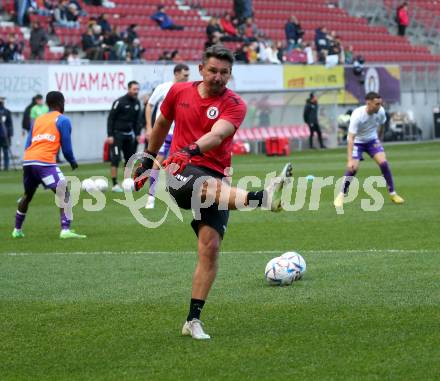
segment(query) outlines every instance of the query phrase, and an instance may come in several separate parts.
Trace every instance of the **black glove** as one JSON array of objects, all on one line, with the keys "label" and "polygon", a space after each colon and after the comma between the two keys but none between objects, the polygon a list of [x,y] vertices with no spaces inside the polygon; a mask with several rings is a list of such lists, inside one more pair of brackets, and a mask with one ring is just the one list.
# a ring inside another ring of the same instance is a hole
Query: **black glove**
[{"label": "black glove", "polygon": [[70,165],[72,170],[74,170],[78,168],[78,164],[75,162],[71,162]]}]

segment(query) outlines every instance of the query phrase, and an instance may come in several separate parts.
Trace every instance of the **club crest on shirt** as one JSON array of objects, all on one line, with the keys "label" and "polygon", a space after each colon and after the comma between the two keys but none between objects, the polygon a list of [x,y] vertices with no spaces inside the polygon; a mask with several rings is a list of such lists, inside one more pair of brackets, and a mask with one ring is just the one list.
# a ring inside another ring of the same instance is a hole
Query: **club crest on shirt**
[{"label": "club crest on shirt", "polygon": [[219,114],[219,111],[217,107],[213,106],[212,106],[208,108],[207,113],[207,117],[212,120],[217,118]]}]

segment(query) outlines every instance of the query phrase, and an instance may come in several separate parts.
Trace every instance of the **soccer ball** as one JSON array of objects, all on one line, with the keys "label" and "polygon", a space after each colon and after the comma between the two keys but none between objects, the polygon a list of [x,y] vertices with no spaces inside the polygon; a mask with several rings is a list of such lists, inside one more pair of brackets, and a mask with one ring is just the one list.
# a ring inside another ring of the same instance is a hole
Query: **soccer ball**
[{"label": "soccer ball", "polygon": [[297,280],[301,279],[305,272],[307,267],[306,263],[304,259],[301,255],[296,252],[286,252],[280,257],[286,259],[291,262],[294,267],[301,273],[297,279]]},{"label": "soccer ball", "polygon": [[300,274],[298,269],[288,259],[280,257],[276,257],[269,261],[266,266],[265,273],[265,278],[268,283],[272,285],[278,285],[280,286],[291,285],[297,278]]},{"label": "soccer ball", "polygon": [[94,181],[97,189],[102,192],[106,192],[108,188],[108,183],[107,179],[103,178],[98,178]]},{"label": "soccer ball", "polygon": [[130,178],[127,178],[123,180],[122,184],[122,188],[127,192],[134,190],[134,180]]},{"label": "soccer ball", "polygon": [[92,179],[88,178],[89,179],[84,179],[81,184],[81,189],[84,191],[90,192],[98,190],[97,189],[95,182]]}]

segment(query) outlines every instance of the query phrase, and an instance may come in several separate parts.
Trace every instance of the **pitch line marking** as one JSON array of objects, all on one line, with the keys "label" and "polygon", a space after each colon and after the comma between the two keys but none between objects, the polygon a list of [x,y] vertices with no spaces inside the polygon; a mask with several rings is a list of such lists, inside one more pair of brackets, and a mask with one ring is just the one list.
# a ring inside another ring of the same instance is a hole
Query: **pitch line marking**
[{"label": "pitch line marking", "polygon": [[[45,253],[29,252],[0,253],[0,255],[15,256],[46,255],[124,255],[158,255],[181,254],[183,255],[196,254],[196,251],[99,251],[101,252],[93,251],[88,252],[86,251],[74,251],[72,252],[49,252]],[[376,253],[399,254],[411,253],[413,254],[440,253],[440,251],[435,249],[431,250],[421,249],[408,250],[398,249],[368,249],[366,250],[305,250],[301,251],[301,254],[337,254],[341,253],[352,254],[367,254]],[[241,250],[237,251],[222,251],[221,254],[231,255],[236,254],[279,254],[283,253],[283,250],[264,250],[252,251]]]}]

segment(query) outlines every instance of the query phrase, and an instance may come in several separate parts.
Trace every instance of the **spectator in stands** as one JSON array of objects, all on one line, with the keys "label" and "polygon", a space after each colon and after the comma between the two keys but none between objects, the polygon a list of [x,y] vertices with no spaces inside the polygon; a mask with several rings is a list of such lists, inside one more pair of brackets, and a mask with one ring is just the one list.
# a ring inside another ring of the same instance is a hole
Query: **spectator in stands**
[{"label": "spectator in stands", "polygon": [[239,38],[237,34],[237,30],[236,23],[234,23],[234,21],[230,12],[225,12],[223,16],[219,21],[220,25],[223,30],[225,35],[227,36]]},{"label": "spectator in stands", "polygon": [[104,37],[103,42],[108,48],[108,59],[112,61],[117,60],[118,60],[118,56],[117,51],[118,45],[120,45],[122,41],[118,26],[114,26],[109,34],[109,32],[104,33]]},{"label": "spectator in stands", "polygon": [[293,49],[297,47],[298,43],[301,42],[304,32],[301,27],[297,19],[293,14],[286,23],[285,26],[285,33],[287,44],[287,51],[289,52]]},{"label": "spectator in stands", "polygon": [[163,5],[159,5],[156,12],[151,16],[151,19],[157,22],[161,29],[166,30],[183,30],[184,28],[183,26],[177,25],[174,23],[170,16],[167,15],[165,11],[165,7]]},{"label": "spectator in stands", "polygon": [[78,19],[78,14],[76,8],[74,4],[69,5],[68,0],[60,0],[59,4],[54,11],[53,17],[55,25],[58,26],[68,28],[74,28],[78,29],[80,26]]},{"label": "spectator in stands", "polygon": [[248,44],[244,43],[246,44],[242,44],[234,53],[235,58],[237,62],[249,63],[248,58],[247,52],[249,47]]},{"label": "spectator in stands", "polygon": [[140,40],[137,38],[128,46],[127,50],[127,54],[130,54],[131,60],[133,62],[140,62],[142,59],[142,55],[144,54],[145,50],[140,44]]},{"label": "spectator in stands", "polygon": [[28,9],[28,16],[31,14],[36,14],[42,16],[50,16],[52,15],[55,8],[53,4],[51,2],[47,1],[42,2],[34,0],[31,0],[29,5],[30,5]]},{"label": "spectator in stands", "polygon": [[326,65],[327,67],[331,67],[336,65],[340,63],[340,59],[342,51],[341,52],[341,47],[339,37],[337,36],[335,31],[332,31],[331,33],[327,35],[328,47],[328,51],[326,57]]},{"label": "spectator in stands", "polygon": [[398,28],[398,35],[400,36],[404,36],[407,28],[409,24],[408,3],[406,1],[400,5],[396,10],[396,21]]},{"label": "spectator in stands", "polygon": [[211,17],[206,28],[206,32],[207,36],[209,42],[212,42],[213,38],[216,37],[219,39],[224,36],[224,31],[219,22],[219,19],[216,17]]},{"label": "spectator in stands", "polygon": [[97,22],[101,27],[103,33],[109,32],[110,33],[112,32],[112,28],[108,20],[108,14],[106,13],[102,13],[98,18]]},{"label": "spectator in stands", "polygon": [[30,115],[32,107],[36,104],[36,99],[40,94],[35,95],[37,96],[32,97],[31,102],[25,109],[23,113],[22,122],[22,137],[27,136],[30,130],[31,126],[31,119]]},{"label": "spectator in stands", "polygon": [[318,116],[318,109],[319,109],[317,96],[312,92],[307,100],[304,108],[303,117],[304,121],[308,126],[310,130],[309,144],[311,149],[314,149],[313,142],[313,137],[315,132],[317,133],[319,142],[321,148],[326,148],[323,142],[321,130],[319,123]]},{"label": "spectator in stands", "polygon": [[137,24],[131,24],[126,30],[123,34],[123,38],[125,38],[126,39],[128,44],[131,44],[138,36],[137,31],[136,33]]},{"label": "spectator in stands", "polygon": [[4,44],[2,50],[2,57],[5,62],[23,62],[24,58],[22,53],[24,48],[24,41],[18,41],[18,37],[13,33],[9,33],[7,41]]},{"label": "spectator in stands", "polygon": [[344,61],[343,59],[344,64],[348,65],[352,65],[354,61],[354,57],[353,46],[351,45],[343,51],[343,53]]},{"label": "spectator in stands", "polygon": [[252,17],[248,17],[245,23],[240,25],[238,29],[239,35],[245,40],[250,42],[252,41],[256,41],[257,37],[260,33],[258,29],[256,24],[254,22]]},{"label": "spectator in stands", "polygon": [[354,60],[353,63],[353,72],[359,79],[359,83],[364,86],[365,80],[365,70],[364,65],[365,61],[362,55],[357,55]]},{"label": "spectator in stands", "polygon": [[253,64],[258,62],[258,43],[255,41],[254,41],[250,43],[247,50],[247,63]]},{"label": "spectator in stands", "polygon": [[320,27],[315,30],[315,44],[318,56],[318,61],[321,63],[325,63],[329,48],[329,43],[327,29],[324,27]]},{"label": "spectator in stands", "polygon": [[269,42],[264,39],[262,35],[262,37],[257,39],[257,45],[258,61],[264,63],[268,63],[269,61],[269,51],[270,47],[269,46]]},{"label": "spectator in stands", "polygon": [[284,61],[280,60],[278,52],[278,48],[277,45],[274,44],[273,41],[268,41],[267,46],[267,52],[268,62],[274,64],[280,64]]},{"label": "spectator in stands", "polygon": [[80,4],[77,0],[69,0],[69,5],[71,4],[75,5],[75,7],[78,13],[78,15],[82,17],[87,16],[87,12],[83,10],[83,9]]},{"label": "spectator in stands", "polygon": [[277,52],[277,56],[280,62],[282,63],[286,61],[285,52],[286,54],[286,48],[283,41],[277,41],[276,46]]},{"label": "spectator in stands", "polygon": [[30,40],[29,40],[31,51],[31,59],[36,60],[40,60],[44,59],[44,53],[45,47],[48,41],[48,38],[45,30],[41,26],[39,20],[32,22],[32,27],[30,35]]},{"label": "spectator in stands", "polygon": [[286,61],[291,63],[300,64],[306,64],[307,62],[307,56],[302,45],[303,44],[298,44],[294,49],[287,52],[286,55]]},{"label": "spectator in stands", "polygon": [[125,37],[118,41],[117,42],[115,45],[114,49],[116,56],[116,60],[122,61],[126,60],[128,46],[130,45],[126,36]]},{"label": "spectator in stands", "polygon": [[97,60],[102,58],[101,43],[102,39],[101,32],[101,27],[96,24],[87,28],[87,32],[82,36],[82,49],[86,54],[85,58],[92,60]]}]

